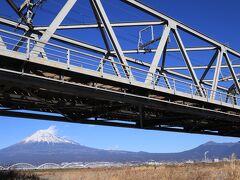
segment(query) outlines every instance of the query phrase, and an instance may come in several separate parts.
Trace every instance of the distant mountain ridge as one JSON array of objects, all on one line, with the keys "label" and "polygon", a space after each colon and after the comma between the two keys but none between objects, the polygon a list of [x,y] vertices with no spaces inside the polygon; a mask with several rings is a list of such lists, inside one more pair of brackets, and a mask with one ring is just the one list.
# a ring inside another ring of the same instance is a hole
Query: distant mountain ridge
[{"label": "distant mountain ridge", "polygon": [[224,143],[208,142],[193,149],[187,151],[176,153],[158,153],[136,152],[123,151],[111,150],[106,150],[93,148],[81,145],[78,143],[68,139],[56,136],[56,130],[54,127],[50,127],[45,130],[40,130],[36,132],[32,135],[26,138],[21,142],[0,150],[0,166],[9,165],[21,162],[28,163],[35,165],[39,165],[45,163],[82,162],[118,162],[125,163],[134,161],[137,162],[157,161],[160,162],[180,162],[190,160],[202,160],[204,157],[204,153],[208,151],[207,157],[211,159],[215,159],[216,158],[221,159],[230,156],[233,152],[240,158],[240,143]]}]

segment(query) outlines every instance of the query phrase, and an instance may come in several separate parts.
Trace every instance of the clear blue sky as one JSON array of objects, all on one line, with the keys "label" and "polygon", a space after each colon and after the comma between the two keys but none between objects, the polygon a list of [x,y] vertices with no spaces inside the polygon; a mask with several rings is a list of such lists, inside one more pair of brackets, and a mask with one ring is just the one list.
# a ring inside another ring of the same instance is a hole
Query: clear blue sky
[{"label": "clear blue sky", "polygon": [[[225,142],[235,142],[240,140],[238,138],[218,137],[214,136],[198,135],[191,134],[173,133],[157,131],[151,131],[130,129],[87,125],[32,120],[27,120],[16,118],[12,118],[0,117],[0,148],[2,148],[18,142],[24,138],[37,130],[47,128],[50,126],[55,125],[59,131],[59,135],[72,139],[84,145],[104,149],[117,149],[133,151],[164,152],[177,152],[190,149],[208,141]],[[212,1],[206,0],[197,1],[187,0],[150,0],[143,0],[141,1],[180,21],[196,29],[221,42],[230,44],[230,46],[239,51],[240,47],[240,25],[239,21],[240,13],[239,9],[240,5],[240,1],[234,0],[216,0]],[[6,14],[7,10],[0,10]],[[13,16],[10,12],[9,16]]]}]

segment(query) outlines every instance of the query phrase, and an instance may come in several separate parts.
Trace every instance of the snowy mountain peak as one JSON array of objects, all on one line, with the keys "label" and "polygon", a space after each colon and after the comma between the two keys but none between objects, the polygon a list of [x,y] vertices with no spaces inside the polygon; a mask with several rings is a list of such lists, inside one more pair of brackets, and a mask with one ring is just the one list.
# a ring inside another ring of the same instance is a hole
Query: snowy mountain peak
[{"label": "snowy mountain peak", "polygon": [[64,138],[62,137],[58,137],[57,134],[57,130],[55,126],[51,126],[47,129],[39,130],[35,132],[35,133],[28,137],[24,139],[22,143],[49,143],[47,144],[54,143],[60,143],[75,144],[79,144],[75,142]]}]

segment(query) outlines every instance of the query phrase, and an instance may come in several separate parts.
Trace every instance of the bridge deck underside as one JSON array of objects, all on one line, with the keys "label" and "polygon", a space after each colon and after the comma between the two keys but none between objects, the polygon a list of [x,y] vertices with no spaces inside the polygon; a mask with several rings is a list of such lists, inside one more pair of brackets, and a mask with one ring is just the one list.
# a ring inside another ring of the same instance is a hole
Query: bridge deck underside
[{"label": "bridge deck underside", "polygon": [[[51,68],[47,66],[30,62],[20,61],[18,59],[3,57],[2,55],[0,63],[0,105],[5,108],[0,109],[0,115],[7,116],[51,120],[80,123],[115,126],[119,127],[140,128],[144,129],[161,130],[182,132],[231,136],[240,137],[240,124],[238,110],[233,108],[217,105],[210,103],[191,99],[139,87],[87,75],[57,68]],[[27,111],[15,111],[20,109],[26,110],[55,113],[63,115],[59,116],[42,114],[37,114]]]}]

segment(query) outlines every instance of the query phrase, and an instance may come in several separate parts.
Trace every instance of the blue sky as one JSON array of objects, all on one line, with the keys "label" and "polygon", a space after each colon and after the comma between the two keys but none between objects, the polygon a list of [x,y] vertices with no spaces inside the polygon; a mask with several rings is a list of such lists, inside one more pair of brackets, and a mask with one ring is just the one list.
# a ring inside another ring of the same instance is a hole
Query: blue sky
[{"label": "blue sky", "polygon": [[[164,152],[177,152],[190,149],[208,141],[225,142],[235,142],[240,140],[237,138],[221,137],[201,135],[163,132],[159,131],[139,130],[123,128],[108,127],[66,123],[45,121],[29,120],[14,118],[0,117],[0,148],[2,148],[18,142],[27,136],[28,136],[37,130],[47,128],[53,125],[57,127],[59,135],[72,139],[84,145],[104,149],[117,149],[133,151]],[[236,50],[240,50],[240,25],[239,21],[240,13],[238,9],[240,6],[240,1],[232,0],[216,0],[212,1],[206,0],[199,1],[185,0],[156,0],[141,0],[146,4],[153,7],[170,16],[192,27],[223,43],[227,43]]]}]

